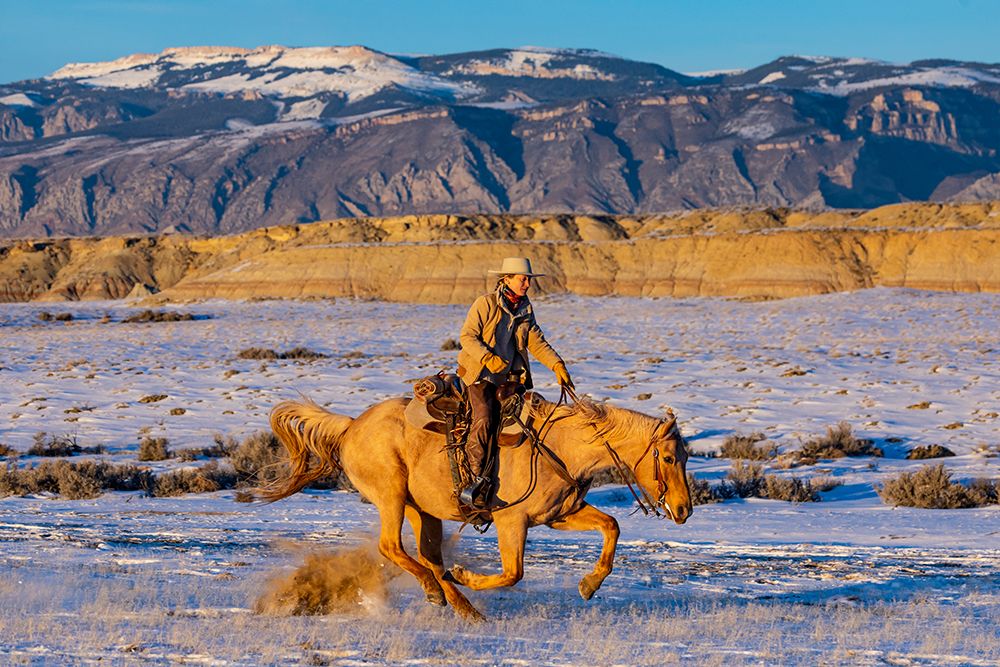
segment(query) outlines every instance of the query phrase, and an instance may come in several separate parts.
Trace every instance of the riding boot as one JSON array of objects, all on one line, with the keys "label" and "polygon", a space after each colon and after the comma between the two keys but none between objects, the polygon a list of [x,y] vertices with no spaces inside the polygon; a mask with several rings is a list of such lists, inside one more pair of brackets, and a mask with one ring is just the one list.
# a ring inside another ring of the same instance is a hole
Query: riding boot
[{"label": "riding boot", "polygon": [[496,398],[496,386],[488,380],[472,384],[468,388],[468,394],[471,410],[471,421],[466,451],[472,474],[472,482],[459,493],[459,501],[468,506],[485,509],[492,509],[496,507],[496,475],[498,467],[497,442],[500,413],[500,405]]}]

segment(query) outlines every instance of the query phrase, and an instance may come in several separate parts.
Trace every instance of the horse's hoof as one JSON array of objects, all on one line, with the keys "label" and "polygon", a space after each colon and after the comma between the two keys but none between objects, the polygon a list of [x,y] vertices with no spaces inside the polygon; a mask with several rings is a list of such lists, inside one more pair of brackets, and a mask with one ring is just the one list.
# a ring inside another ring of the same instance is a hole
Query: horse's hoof
[{"label": "horse's hoof", "polygon": [[578,586],[579,592],[582,598],[589,601],[600,586],[600,583],[592,583],[589,576],[581,579]]},{"label": "horse's hoof", "polygon": [[467,572],[460,566],[455,564],[451,569],[447,570],[443,576],[444,579],[453,583],[456,583],[460,585],[467,586]]},{"label": "horse's hoof", "polygon": [[471,604],[466,607],[456,608],[457,611],[463,619],[472,623],[481,623],[486,621],[486,617],[474,607]]},{"label": "horse's hoof", "polygon": [[436,591],[426,591],[426,598],[429,603],[438,606],[447,606],[447,602],[443,592],[440,588]]}]

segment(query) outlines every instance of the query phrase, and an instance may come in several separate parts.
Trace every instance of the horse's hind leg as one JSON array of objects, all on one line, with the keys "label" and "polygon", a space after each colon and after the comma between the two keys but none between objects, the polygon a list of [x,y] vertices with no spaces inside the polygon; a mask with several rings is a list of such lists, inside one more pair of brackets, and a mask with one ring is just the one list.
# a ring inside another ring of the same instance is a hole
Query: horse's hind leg
[{"label": "horse's hind leg", "polygon": [[585,504],[581,509],[547,525],[552,528],[559,530],[581,531],[586,530],[599,530],[603,537],[603,548],[599,559],[592,573],[582,578],[578,587],[580,593],[584,600],[589,600],[600,587],[605,579],[612,571],[619,531],[618,523],[614,518],[598,510],[589,504]]},{"label": "horse's hind leg", "polygon": [[407,505],[406,516],[413,528],[417,542],[419,562],[433,572],[444,593],[447,602],[462,616],[468,619],[477,621],[484,620],[483,615],[476,609],[453,583],[444,578],[445,573],[442,552],[443,529],[441,520]]},{"label": "horse's hind leg", "polygon": [[390,502],[378,505],[381,519],[381,528],[379,544],[379,550],[382,555],[416,578],[421,585],[429,602],[442,606],[446,606],[446,597],[433,571],[429,568],[419,563],[406,553],[402,545],[401,534],[404,512],[404,506],[401,497],[398,502]]}]

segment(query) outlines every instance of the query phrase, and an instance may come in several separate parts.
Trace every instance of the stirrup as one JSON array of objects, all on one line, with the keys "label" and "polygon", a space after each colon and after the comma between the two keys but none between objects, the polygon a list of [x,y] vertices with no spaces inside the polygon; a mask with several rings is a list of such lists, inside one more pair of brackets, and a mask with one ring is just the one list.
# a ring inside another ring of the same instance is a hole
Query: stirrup
[{"label": "stirrup", "polygon": [[460,491],[457,499],[464,505],[477,509],[484,509],[489,510],[500,507],[507,506],[505,502],[494,499],[492,503],[489,498],[493,493],[493,482],[488,478],[480,476],[476,478],[470,485]]}]

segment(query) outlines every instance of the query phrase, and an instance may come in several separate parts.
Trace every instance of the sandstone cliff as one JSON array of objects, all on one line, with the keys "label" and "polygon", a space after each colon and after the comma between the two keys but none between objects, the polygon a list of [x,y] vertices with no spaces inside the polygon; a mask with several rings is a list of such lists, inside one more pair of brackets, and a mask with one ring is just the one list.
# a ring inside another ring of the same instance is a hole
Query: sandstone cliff
[{"label": "sandstone cliff", "polygon": [[540,292],[597,295],[685,296],[720,295],[754,298],[778,298],[884,286],[967,291],[1000,291],[1000,204],[937,205],[911,203],[858,212],[834,211],[817,213],[789,210],[702,210],[669,216],[416,216],[346,219],[303,225],[265,228],[234,236],[203,238],[178,236],[18,241],[0,247],[0,301],[124,298],[138,285],[159,292],[154,299],[232,298],[345,296],[419,302],[467,302],[487,286],[486,270],[508,255],[527,255],[548,277],[539,282]]}]

